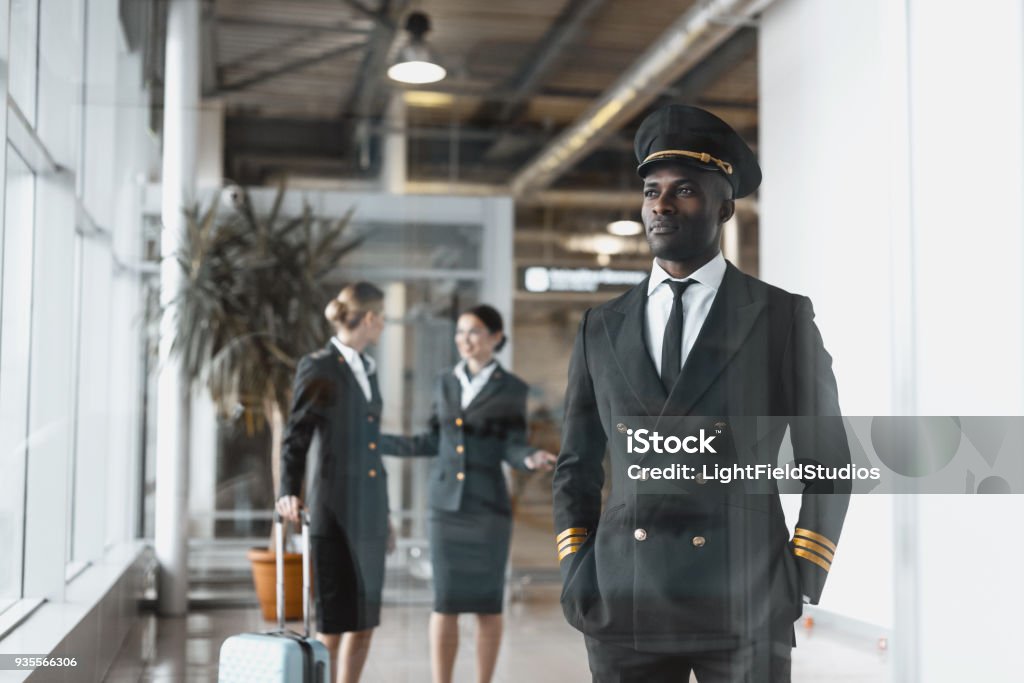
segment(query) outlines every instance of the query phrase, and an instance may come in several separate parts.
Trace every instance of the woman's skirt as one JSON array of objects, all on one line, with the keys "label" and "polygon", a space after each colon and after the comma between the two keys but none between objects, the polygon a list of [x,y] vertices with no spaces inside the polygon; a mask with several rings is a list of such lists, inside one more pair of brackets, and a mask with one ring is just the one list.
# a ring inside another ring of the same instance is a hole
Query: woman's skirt
[{"label": "woman's skirt", "polygon": [[350,539],[344,530],[335,522],[329,525],[327,533],[311,536],[314,593],[316,608],[316,626],[319,633],[334,634],[369,629],[379,625],[387,543],[387,536],[364,539]]},{"label": "woman's skirt", "polygon": [[498,614],[502,612],[506,570],[511,536],[512,518],[508,512],[496,510],[471,496],[465,496],[462,509],[455,511],[430,509],[429,530],[435,598],[434,611],[445,614],[471,613],[484,614]]}]

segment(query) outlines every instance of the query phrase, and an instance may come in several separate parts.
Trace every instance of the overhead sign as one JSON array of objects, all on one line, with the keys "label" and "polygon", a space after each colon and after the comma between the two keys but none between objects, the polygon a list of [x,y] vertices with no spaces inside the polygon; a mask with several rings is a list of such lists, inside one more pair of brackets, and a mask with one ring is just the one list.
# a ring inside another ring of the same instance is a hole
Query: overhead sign
[{"label": "overhead sign", "polygon": [[594,292],[606,287],[625,287],[634,285],[642,281],[647,275],[646,271],[578,268],[553,268],[537,266],[524,268],[523,285],[527,292]]}]

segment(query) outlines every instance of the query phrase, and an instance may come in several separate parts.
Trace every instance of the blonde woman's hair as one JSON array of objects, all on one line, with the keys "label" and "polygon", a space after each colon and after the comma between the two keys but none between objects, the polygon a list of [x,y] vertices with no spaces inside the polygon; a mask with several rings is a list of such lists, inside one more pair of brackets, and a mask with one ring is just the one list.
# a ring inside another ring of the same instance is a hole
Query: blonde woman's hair
[{"label": "blonde woman's hair", "polygon": [[369,311],[379,314],[383,312],[384,293],[373,284],[366,282],[357,282],[345,286],[327,305],[324,312],[325,317],[337,330],[343,328],[356,329]]}]

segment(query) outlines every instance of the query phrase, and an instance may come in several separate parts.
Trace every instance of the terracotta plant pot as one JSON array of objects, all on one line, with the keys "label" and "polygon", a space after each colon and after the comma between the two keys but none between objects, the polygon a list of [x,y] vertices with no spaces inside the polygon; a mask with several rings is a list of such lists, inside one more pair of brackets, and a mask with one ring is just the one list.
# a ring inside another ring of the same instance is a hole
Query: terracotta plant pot
[{"label": "terracotta plant pot", "polygon": [[[253,548],[247,553],[251,563],[254,583],[263,618],[268,621],[277,621],[276,598],[276,552],[262,548]],[[289,621],[302,619],[302,553],[284,553],[285,617]]]}]

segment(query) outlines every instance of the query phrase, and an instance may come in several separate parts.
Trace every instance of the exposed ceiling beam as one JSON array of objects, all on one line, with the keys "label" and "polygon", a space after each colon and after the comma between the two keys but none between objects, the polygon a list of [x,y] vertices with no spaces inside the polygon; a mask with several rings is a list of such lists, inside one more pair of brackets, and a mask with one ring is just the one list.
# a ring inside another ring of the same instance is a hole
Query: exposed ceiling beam
[{"label": "exposed ceiling beam", "polygon": [[[455,96],[486,98],[492,100],[502,100],[511,99],[516,94],[513,88],[462,80],[456,78],[446,79],[437,83],[411,87],[411,90],[444,94]],[[535,94],[539,96],[559,97],[569,99],[579,99],[592,100],[601,95],[599,91],[587,91],[576,89],[562,89],[540,88]]]},{"label": "exposed ceiling beam", "polygon": [[[477,118],[492,121],[494,126],[505,131],[485,153],[482,158],[487,159],[501,155],[513,155],[522,151],[521,139],[516,132],[507,130],[507,125],[523,114],[529,104],[530,99],[537,91],[545,78],[569,45],[578,37],[585,24],[603,4],[606,0],[570,0],[545,34],[538,42],[540,49],[526,62],[508,85],[511,94],[502,101],[489,100],[478,113]],[[492,116],[489,110],[493,110],[497,101],[497,113]]]},{"label": "exposed ceiling beam", "polygon": [[314,30],[342,33],[367,34],[371,33],[371,28],[363,26],[355,26],[351,20],[343,24],[338,24],[328,27],[322,27],[315,24],[305,23],[296,23],[272,21],[242,17],[220,16],[217,18],[219,26],[232,27],[266,29],[274,31],[291,31]]},{"label": "exposed ceiling beam", "polygon": [[582,158],[612,132],[617,131],[659,96],[662,90],[698,64],[717,47],[735,33],[742,23],[760,13],[773,0],[712,0],[696,4],[668,28],[655,42],[574,124],[570,126],[517,173],[511,184],[516,196],[547,187]]},{"label": "exposed ceiling beam", "polygon": [[[694,101],[711,87],[722,80],[726,75],[757,48],[757,29],[744,26],[699,64],[689,71],[675,85],[664,90],[661,101]],[[735,102],[726,106],[737,106]],[[713,106],[705,101],[706,106]],[[756,104],[749,105],[756,108]]]},{"label": "exposed ceiling beam", "polygon": [[543,80],[568,46],[577,38],[586,23],[605,2],[605,0],[569,0],[559,15],[545,34],[538,42],[539,50],[524,64],[508,86],[512,93],[502,104],[496,117],[496,125],[503,125],[521,114],[531,96],[537,91]]},{"label": "exposed ceiling beam", "polygon": [[[452,81],[450,84],[443,81],[441,83],[414,87],[415,92],[425,92],[449,95],[456,97],[485,98],[491,101],[509,99],[515,96],[515,92],[507,88],[494,88]],[[591,102],[602,96],[601,92],[592,92],[581,90],[569,90],[557,88],[542,88],[534,93],[533,98],[548,98],[570,102],[576,100],[582,102]],[[756,109],[758,104],[750,102],[728,101],[703,97],[699,100],[708,107],[743,109]],[[679,89],[670,86],[663,90],[663,94],[667,96],[678,97]]]},{"label": "exposed ceiling beam", "polygon": [[[338,135],[339,126],[337,120],[255,116],[240,114],[227,116],[226,124],[230,135],[243,136],[245,141],[283,140],[288,145],[297,144],[294,137],[299,134],[304,141],[314,142],[329,135],[332,139]],[[454,129],[449,125],[432,125],[419,124],[406,127],[405,132],[410,139],[450,141],[454,135],[463,141],[491,141],[503,133],[499,130],[483,127],[458,126]],[[530,130],[520,133],[538,147],[551,140],[552,134],[538,130]],[[613,149],[631,149],[632,141],[624,136],[610,136],[604,145]],[[385,122],[368,125],[368,132],[379,135],[397,131]],[[238,144],[240,140],[230,140],[234,144]]]},{"label": "exposed ceiling beam", "polygon": [[232,83],[223,84],[219,92],[228,92],[239,91],[270,79],[295,71],[353,52],[366,48],[366,43],[360,41],[332,49],[317,55],[292,61],[280,66],[259,72],[251,76]]},{"label": "exposed ceiling beam", "polygon": [[219,65],[222,74],[229,69],[240,67],[253,60],[271,56],[279,56],[291,48],[302,45],[325,34],[336,33],[357,34],[368,35],[370,31],[352,31],[342,30],[342,25],[319,27],[305,27],[300,33],[292,35],[281,41],[268,47],[256,50],[231,61]]},{"label": "exposed ceiling beam", "polygon": [[[642,202],[640,192],[592,190],[544,190],[519,199],[518,203],[525,206],[582,207],[590,209],[605,209],[622,210],[637,209]],[[511,194],[511,187],[503,184],[492,184],[465,182],[427,181],[409,180],[405,186],[408,194],[471,196],[506,196]]]},{"label": "exposed ceiling beam", "polygon": [[330,157],[343,155],[345,148],[343,132],[336,121],[275,118],[268,118],[257,116],[226,116],[224,129],[225,147],[229,154],[251,153]]},{"label": "exposed ceiling beam", "polygon": [[354,9],[360,14],[375,21],[380,21],[388,3],[387,0],[384,0],[383,5],[380,11],[373,10],[357,0],[342,0],[344,4]]},{"label": "exposed ceiling beam", "polygon": [[351,92],[351,96],[342,108],[341,117],[359,122],[364,121],[372,115],[386,67],[386,60],[392,48],[398,32],[398,20],[405,11],[410,0],[384,0],[380,13],[376,15],[378,20],[371,34],[367,50],[360,68],[358,80]]}]

